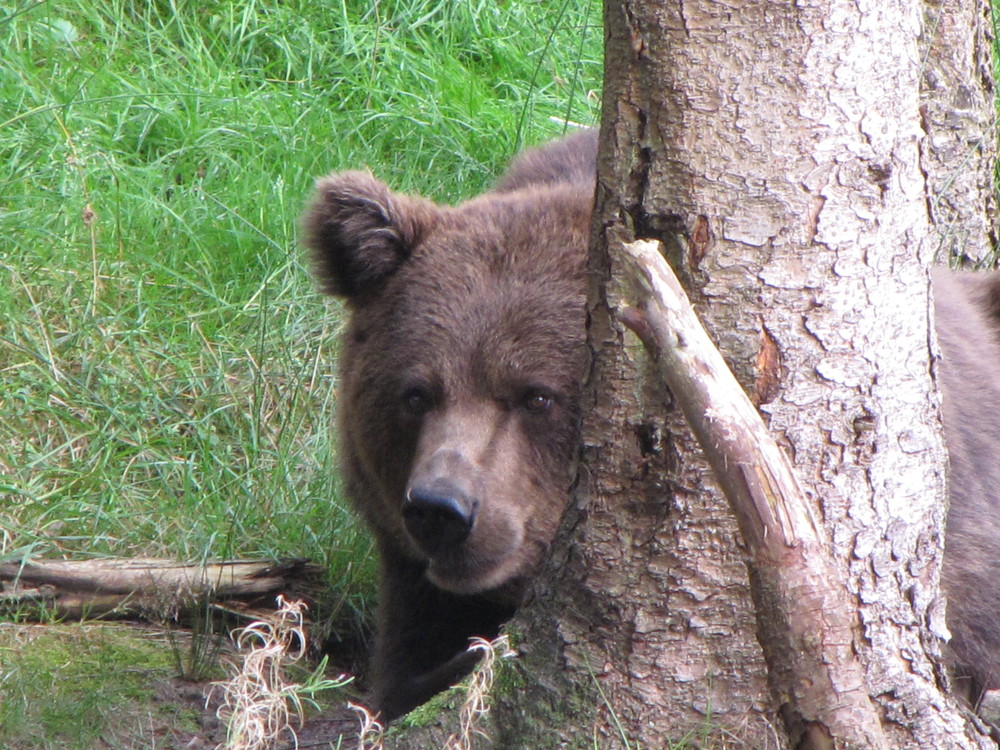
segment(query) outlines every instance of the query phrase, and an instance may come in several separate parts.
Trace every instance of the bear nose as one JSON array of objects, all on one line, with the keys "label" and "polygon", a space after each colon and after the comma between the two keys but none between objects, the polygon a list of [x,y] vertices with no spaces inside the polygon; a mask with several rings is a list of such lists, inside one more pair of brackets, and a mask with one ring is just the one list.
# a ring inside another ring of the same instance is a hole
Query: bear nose
[{"label": "bear nose", "polygon": [[405,525],[409,534],[431,558],[447,549],[461,544],[470,534],[475,518],[476,504],[449,482],[439,480],[425,485],[414,485],[408,492],[402,511]]}]

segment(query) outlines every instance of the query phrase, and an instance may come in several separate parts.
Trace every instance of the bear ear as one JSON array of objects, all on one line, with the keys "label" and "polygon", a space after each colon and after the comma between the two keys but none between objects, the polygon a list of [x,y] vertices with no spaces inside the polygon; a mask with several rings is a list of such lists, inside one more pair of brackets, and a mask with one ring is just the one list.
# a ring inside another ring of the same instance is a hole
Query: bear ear
[{"label": "bear ear", "polygon": [[304,240],[312,255],[316,273],[325,292],[352,300],[364,295],[389,276],[404,262],[433,224],[438,210],[430,201],[394,193],[384,184],[366,172],[352,171],[317,179],[314,195],[302,218]]}]

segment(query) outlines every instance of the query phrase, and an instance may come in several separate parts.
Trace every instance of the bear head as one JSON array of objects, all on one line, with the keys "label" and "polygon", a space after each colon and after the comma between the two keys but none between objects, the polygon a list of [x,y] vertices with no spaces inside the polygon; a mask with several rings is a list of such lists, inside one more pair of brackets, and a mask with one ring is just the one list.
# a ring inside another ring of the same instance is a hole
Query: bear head
[{"label": "bear head", "polygon": [[339,423],[342,467],[350,496],[372,529],[382,554],[421,561],[432,584],[456,594],[489,593],[515,603],[552,538],[568,498],[572,458],[579,440],[579,401],[585,354],[585,302],[587,241],[594,182],[512,185],[452,207],[393,192],[366,172],[348,172],[321,179],[303,219],[305,239],[324,290],[345,300],[350,317],[340,350]]}]

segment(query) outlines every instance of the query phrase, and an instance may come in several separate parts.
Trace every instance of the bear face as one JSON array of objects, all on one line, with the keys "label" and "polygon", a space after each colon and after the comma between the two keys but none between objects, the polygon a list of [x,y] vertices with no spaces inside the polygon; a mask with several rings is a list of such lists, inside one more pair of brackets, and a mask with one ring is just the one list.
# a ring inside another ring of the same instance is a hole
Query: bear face
[{"label": "bear face", "polygon": [[372,682],[375,706],[385,720],[412,707],[456,679],[473,663],[462,655],[470,637],[491,637],[520,601],[526,584],[546,550],[568,500],[571,459],[579,440],[579,399],[584,362],[587,237],[593,196],[596,135],[588,131],[521,157],[493,191],[452,208],[394,192],[366,172],[349,172],[321,179],[302,223],[317,275],[326,292],[345,299],[349,318],[340,353],[339,425],[342,467],[350,497],[374,534],[381,555],[380,611]]},{"label": "bear face", "polygon": [[[535,197],[513,193],[424,214],[416,243],[406,247],[404,259],[371,290],[351,299],[351,317],[341,357],[341,434],[352,484],[365,484],[364,492],[355,492],[360,511],[379,536],[413,558],[427,562],[427,578],[445,590],[463,594],[489,590],[528,575],[539,560],[566,501],[567,469],[577,438],[579,380],[583,354],[585,223],[572,206],[590,199],[571,189],[548,190],[547,200],[561,200],[575,215],[556,221],[533,206]],[[335,180],[320,188],[328,194],[339,187]]]}]

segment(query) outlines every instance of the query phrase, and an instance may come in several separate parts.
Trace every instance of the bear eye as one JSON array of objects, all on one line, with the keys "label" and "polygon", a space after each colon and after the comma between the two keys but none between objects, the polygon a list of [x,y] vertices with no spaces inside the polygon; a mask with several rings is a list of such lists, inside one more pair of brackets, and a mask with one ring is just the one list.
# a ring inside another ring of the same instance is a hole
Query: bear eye
[{"label": "bear eye", "polygon": [[416,416],[421,416],[431,409],[432,399],[427,389],[421,386],[411,386],[404,391],[402,395],[402,402],[407,411]]},{"label": "bear eye", "polygon": [[549,393],[540,389],[529,389],[523,395],[521,401],[521,408],[528,413],[536,415],[544,414],[550,410],[554,401],[553,396]]}]

